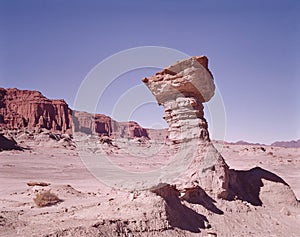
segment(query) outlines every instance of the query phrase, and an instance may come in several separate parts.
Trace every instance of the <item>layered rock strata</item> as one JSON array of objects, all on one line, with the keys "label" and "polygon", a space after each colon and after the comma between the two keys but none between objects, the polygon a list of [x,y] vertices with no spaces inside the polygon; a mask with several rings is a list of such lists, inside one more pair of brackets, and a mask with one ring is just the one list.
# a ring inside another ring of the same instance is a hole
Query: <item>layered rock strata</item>
[{"label": "layered rock strata", "polygon": [[163,105],[165,110],[164,118],[167,122],[169,126],[168,133],[168,139],[172,147],[177,149],[180,156],[187,168],[177,179],[174,183],[184,192],[188,189],[190,193],[200,187],[212,195],[218,197],[226,198],[228,196],[229,174],[229,168],[222,157],[210,142],[207,122],[204,117],[203,107],[203,103],[209,101],[214,94],[215,87],[212,75],[208,68],[208,59],[204,56],[199,57],[193,57],[179,62],[162,70],[151,77],[142,79],[143,81],[151,91],[155,97],[159,105]]},{"label": "layered rock strata", "polygon": [[[146,78],[143,81],[151,91],[160,105],[163,105],[165,110],[165,120],[169,123],[168,135],[171,142],[169,147],[177,152],[177,157],[182,161],[177,163],[186,167],[172,182],[159,185],[153,188],[154,192],[166,199],[175,194],[167,187],[172,187],[182,199],[192,203],[203,203],[205,199],[210,201],[210,197],[231,200],[239,199],[247,202],[253,205],[260,206],[264,204],[276,206],[281,208],[287,206],[298,207],[298,202],[291,188],[278,176],[268,171],[258,167],[245,171],[241,171],[229,169],[222,156],[216,149],[210,141],[207,127],[207,123],[204,116],[202,103],[209,101],[214,94],[215,87],[212,75],[208,68],[208,59],[205,56],[193,57],[179,62],[162,70],[152,77]],[[274,203],[274,195],[278,196],[277,201]],[[218,213],[222,213],[214,208]],[[160,195],[163,191],[164,195]]]},{"label": "layered rock strata", "polygon": [[128,122],[117,122],[108,116],[101,114],[92,114],[84,112],[72,111],[64,100],[52,100],[47,98],[37,91],[25,90],[19,90],[15,88],[0,88],[0,128],[7,129],[19,129],[26,128],[30,129],[41,128],[47,129],[53,132],[60,133],[65,133],[82,132],[86,134],[91,134],[99,136],[106,136],[114,138],[149,138],[147,130],[143,128],[137,123],[132,121]]},{"label": "layered rock strata", "polygon": [[163,105],[165,110],[164,118],[167,122],[169,126],[168,133],[168,139],[174,143],[180,143],[187,140],[194,139],[199,139],[203,141],[210,141],[209,136],[207,122],[204,117],[203,107],[203,103],[209,101],[214,94],[215,87],[212,75],[208,69],[208,59],[204,56],[199,57],[193,57],[179,62],[174,65],[168,67],[149,78],[144,78],[143,82],[147,85],[157,100],[159,105]]},{"label": "layered rock strata", "polygon": [[43,96],[39,91],[19,90],[15,88],[8,89],[0,88],[0,126],[7,129],[26,128],[45,128],[53,131],[57,131],[70,134],[72,125],[72,118],[71,114],[72,112],[64,100],[50,100]]},{"label": "layered rock strata", "polygon": [[110,117],[102,114],[92,114],[85,112],[73,111],[73,115],[74,129],[75,132],[82,132],[87,134],[91,134],[101,136],[107,136],[113,138],[139,138],[143,137],[149,139],[148,133],[146,129],[141,127],[139,124],[133,121],[125,122],[118,122],[114,120]]}]

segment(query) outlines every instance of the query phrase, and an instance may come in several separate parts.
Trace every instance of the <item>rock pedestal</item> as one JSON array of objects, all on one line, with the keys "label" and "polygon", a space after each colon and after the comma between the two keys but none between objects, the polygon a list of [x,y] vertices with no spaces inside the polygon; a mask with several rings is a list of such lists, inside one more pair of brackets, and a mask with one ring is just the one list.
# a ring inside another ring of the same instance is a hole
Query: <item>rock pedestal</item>
[{"label": "rock pedestal", "polygon": [[216,197],[226,198],[228,194],[229,177],[228,172],[229,168],[222,157],[210,142],[207,122],[204,117],[203,107],[203,103],[209,101],[214,94],[215,87],[213,77],[208,68],[208,59],[204,56],[193,57],[179,62],[162,70],[151,77],[142,79],[143,81],[151,91],[155,97],[159,105],[163,105],[165,110],[164,118],[167,122],[169,126],[168,133],[168,139],[172,147],[177,151],[177,155],[183,162],[187,169],[181,173],[173,183],[182,192],[187,192],[192,195],[193,190],[199,190],[200,186],[205,191]]}]

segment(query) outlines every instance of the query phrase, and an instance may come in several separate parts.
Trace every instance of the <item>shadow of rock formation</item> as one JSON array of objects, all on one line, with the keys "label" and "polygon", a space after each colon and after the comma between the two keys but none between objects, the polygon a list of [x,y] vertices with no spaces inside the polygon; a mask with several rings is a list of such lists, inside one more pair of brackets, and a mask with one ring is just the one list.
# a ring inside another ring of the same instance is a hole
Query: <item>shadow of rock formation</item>
[{"label": "shadow of rock formation", "polygon": [[221,215],[225,213],[217,207],[215,206],[217,205],[213,204],[217,202],[207,194],[201,187],[197,186],[197,187],[186,189],[184,196],[181,199],[193,204],[197,204],[201,205],[208,210],[216,214],[217,214]]},{"label": "shadow of rock formation", "polygon": [[21,150],[25,149],[21,147],[20,146],[16,144],[18,143],[12,138],[10,139],[5,137],[4,135],[0,134],[0,151],[3,150]]},{"label": "shadow of rock formation", "polygon": [[229,193],[228,200],[240,199],[240,200],[249,202],[253,205],[258,206],[262,206],[265,201],[269,201],[274,204],[279,203],[285,203],[289,202],[291,204],[297,203],[296,197],[292,191],[287,183],[281,178],[275,174],[259,167],[256,167],[249,170],[242,171],[229,169]]},{"label": "shadow of rock formation", "polygon": [[179,191],[172,185],[167,184],[151,191],[162,197],[166,202],[166,206],[167,218],[170,225],[177,228],[195,233],[201,233],[200,229],[205,229],[205,222],[209,223],[205,216],[198,213],[186,206],[182,204],[179,195]]}]

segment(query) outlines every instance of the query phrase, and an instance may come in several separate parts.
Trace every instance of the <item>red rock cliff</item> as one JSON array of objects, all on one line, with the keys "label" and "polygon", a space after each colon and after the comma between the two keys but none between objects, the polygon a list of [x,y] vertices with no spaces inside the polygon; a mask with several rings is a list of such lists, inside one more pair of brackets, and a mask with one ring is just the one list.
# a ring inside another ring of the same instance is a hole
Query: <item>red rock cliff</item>
[{"label": "red rock cliff", "polygon": [[126,138],[144,137],[148,138],[148,131],[135,122],[118,122],[103,114],[96,114],[94,115],[89,113],[76,111],[72,112],[67,103],[63,100],[50,100],[43,96],[40,92],[36,91],[0,88],[0,128],[16,129],[23,128],[44,128],[55,132],[72,133],[72,128],[76,132],[82,132],[102,136],[109,136],[117,138],[121,137]]},{"label": "red rock cliff", "polygon": [[114,120],[110,117],[102,114],[92,114],[85,112],[77,111],[73,111],[73,116],[74,128],[75,132],[83,132],[88,134],[92,134],[102,136],[108,136],[116,138],[129,138],[142,137],[149,138],[147,130],[143,128],[137,123],[132,121],[128,122],[118,122]]},{"label": "red rock cliff", "polygon": [[72,124],[72,111],[64,100],[50,100],[43,96],[40,92],[36,91],[24,90],[20,90],[13,88],[5,89],[0,87],[0,126],[4,128],[10,128],[8,129],[19,128],[36,128],[34,127],[45,128],[54,131],[67,132],[71,132]]}]

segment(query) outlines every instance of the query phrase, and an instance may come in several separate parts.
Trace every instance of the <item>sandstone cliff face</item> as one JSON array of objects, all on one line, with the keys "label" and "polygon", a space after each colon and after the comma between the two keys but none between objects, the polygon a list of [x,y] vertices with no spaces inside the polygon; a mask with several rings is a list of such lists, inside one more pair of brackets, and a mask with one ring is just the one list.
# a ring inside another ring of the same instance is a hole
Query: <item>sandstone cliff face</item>
[{"label": "sandstone cliff face", "polygon": [[149,138],[147,132],[148,131],[135,122],[118,122],[105,115],[99,114],[94,115],[86,112],[72,111],[64,100],[50,100],[43,96],[40,92],[36,91],[0,88],[0,128],[11,129],[30,128],[28,129],[40,128],[44,128],[55,132],[64,133],[81,132],[101,136],[107,136],[115,138],[137,138],[142,137]]},{"label": "sandstone cliff face", "polygon": [[52,131],[57,131],[65,133],[71,132],[72,120],[71,111],[68,106],[64,100],[51,100],[46,98],[39,91],[19,90],[14,88],[12,89],[8,89],[0,88],[0,126],[3,128],[13,129],[18,128],[44,128],[48,129]]},{"label": "sandstone cliff face", "polygon": [[92,114],[85,112],[77,111],[73,111],[73,115],[74,129],[75,132],[81,132],[101,136],[108,136],[114,138],[137,138],[142,137],[149,138],[148,134],[146,129],[142,128],[138,123],[132,121],[126,122],[118,122],[114,120],[110,117],[102,114]]},{"label": "sandstone cliff face", "polygon": [[128,121],[130,122],[119,122],[118,125],[119,125],[116,130],[115,132],[115,136],[127,137],[131,138],[132,137],[142,137],[149,138],[148,134],[147,129],[143,128],[137,123],[133,121]]}]

